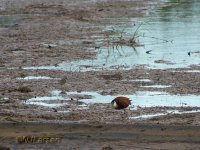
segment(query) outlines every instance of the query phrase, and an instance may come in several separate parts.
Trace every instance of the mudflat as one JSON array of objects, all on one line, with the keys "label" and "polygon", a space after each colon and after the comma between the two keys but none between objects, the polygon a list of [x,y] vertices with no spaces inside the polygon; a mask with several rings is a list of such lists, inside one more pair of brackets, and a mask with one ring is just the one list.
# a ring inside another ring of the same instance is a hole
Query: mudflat
[{"label": "mudflat", "polygon": [[[104,103],[89,103],[81,101],[84,99],[91,99],[91,95],[79,93],[86,91],[99,91],[100,94],[114,96],[119,95],[129,95],[137,93],[139,91],[148,91],[153,92],[158,91],[181,96],[189,95],[198,96],[200,92],[200,75],[198,71],[200,68],[198,65],[193,65],[189,68],[161,69],[147,69],[142,65],[129,70],[118,68],[111,70],[103,70],[82,72],[81,67],[88,68],[92,67],[80,64],[80,69],[71,68],[67,71],[63,69],[25,69],[26,67],[43,66],[50,66],[53,68],[58,66],[65,61],[70,62],[90,59],[91,60],[96,58],[102,47],[108,47],[124,45],[129,46],[143,46],[136,42],[121,36],[119,41],[110,41],[113,34],[121,35],[124,31],[106,31],[104,27],[111,26],[121,26],[125,23],[114,21],[120,18],[137,18],[148,17],[148,9],[168,7],[168,3],[160,2],[153,0],[148,1],[142,0],[125,1],[99,0],[98,1],[92,0],[85,1],[79,0],[32,0],[28,1],[16,0],[3,0],[0,5],[0,85],[0,149],[100,149],[104,150],[119,149],[200,149],[199,138],[200,135],[199,128],[200,121],[199,112],[195,112],[199,107],[192,107],[188,104],[182,102],[179,107],[168,106],[164,107],[152,107],[132,109],[127,109],[126,112],[119,110],[115,110],[111,107],[110,102]],[[40,97],[45,98],[56,96],[56,98],[46,103],[47,106],[53,106],[50,104],[61,104],[61,107],[48,107],[41,105],[30,105],[29,100]],[[145,119],[130,119],[138,116],[155,114],[157,113],[166,114],[161,116]],[[154,63],[172,65],[172,61],[158,60]],[[197,51],[186,54],[192,59],[192,55],[199,55],[199,51]],[[75,90],[78,94],[73,94],[70,98],[67,93]],[[152,85],[167,85],[166,88],[153,87]],[[178,113],[166,113],[168,110],[179,111]],[[30,79],[26,80],[26,77],[32,78],[37,77],[41,79]],[[151,55],[151,51],[146,53],[146,55]],[[60,95],[55,95],[58,90]],[[101,38],[102,42],[96,42]],[[135,27],[139,26],[136,21]],[[130,22],[125,22],[128,26]]]},{"label": "mudflat", "polygon": [[197,126],[171,126],[167,125],[145,124],[126,125],[124,124],[87,124],[78,122],[80,123],[13,123],[4,123],[0,124],[1,137],[0,135],[1,143],[6,146],[3,148],[12,149],[100,149],[104,150],[111,149],[200,149],[199,141],[200,143],[200,128]]}]

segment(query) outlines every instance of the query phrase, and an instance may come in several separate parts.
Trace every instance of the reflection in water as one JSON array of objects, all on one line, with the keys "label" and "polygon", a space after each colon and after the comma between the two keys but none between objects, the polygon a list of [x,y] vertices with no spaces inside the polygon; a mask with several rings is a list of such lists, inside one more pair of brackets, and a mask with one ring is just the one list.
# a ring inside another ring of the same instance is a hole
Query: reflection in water
[{"label": "reflection in water", "polygon": [[[160,9],[154,10],[150,14],[150,16],[147,20],[146,18],[137,20],[142,21],[147,21],[148,19],[148,24],[144,24],[144,25],[141,31],[144,35],[147,35],[148,37],[141,37],[139,39],[145,43],[145,49],[149,50],[149,49],[153,50],[151,56],[145,57],[149,61],[150,67],[155,68],[170,68],[187,67],[190,65],[195,64],[199,65],[200,61],[200,54],[195,54],[190,57],[186,54],[190,51],[192,52],[196,50],[200,47],[200,34],[199,30],[200,22],[200,2],[194,1],[182,1],[179,3],[175,3],[169,6]],[[148,38],[149,37],[156,37],[160,39],[165,39],[173,42],[157,43],[156,44],[154,39]],[[169,61],[176,64],[155,64],[154,61],[159,59]],[[138,50],[142,50],[140,47]]]},{"label": "reflection in water", "polygon": [[[194,53],[199,50],[200,44],[200,1],[191,0],[191,1],[183,0],[179,2],[173,0],[169,2],[169,5],[163,8],[159,8],[155,10],[151,10],[149,17],[132,19],[128,19],[129,25],[126,24],[127,19],[116,19],[119,23],[124,22],[125,26],[109,27],[104,30],[109,30],[122,31],[128,33],[123,36],[133,35],[137,28],[135,25],[138,21],[138,26],[143,23],[138,32],[139,36],[138,41],[145,46],[140,47],[134,47],[124,46],[114,47],[110,46],[110,47],[105,46],[97,50],[97,58],[93,60],[85,60],[70,62],[66,62],[62,63],[57,66],[26,67],[23,69],[51,69],[69,71],[78,71],[82,72],[87,71],[94,71],[108,69],[131,69],[139,65],[141,65],[150,68],[156,68],[160,69],[171,68],[183,68],[188,67],[191,65],[200,65],[200,53]],[[154,63],[158,61],[163,60],[162,62],[172,62],[170,63]],[[188,52],[192,52],[189,57]],[[145,53],[150,51],[151,49],[151,53]]]}]

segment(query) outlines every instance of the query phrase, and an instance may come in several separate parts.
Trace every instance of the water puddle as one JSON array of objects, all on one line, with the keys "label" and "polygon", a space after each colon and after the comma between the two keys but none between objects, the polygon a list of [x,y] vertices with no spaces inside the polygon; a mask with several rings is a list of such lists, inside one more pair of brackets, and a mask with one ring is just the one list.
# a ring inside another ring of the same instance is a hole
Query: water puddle
[{"label": "water puddle", "polygon": [[[73,96],[73,92],[71,95],[67,95],[65,94],[66,95],[61,94],[62,92],[58,90],[54,90],[51,92],[51,96],[36,97],[29,99],[23,102],[26,104],[31,105],[29,104],[36,105],[46,107],[52,108],[56,108],[64,106],[67,106],[69,101]],[[89,109],[88,105],[84,103],[81,103],[79,102],[76,108],[76,110],[80,110]],[[64,112],[66,112],[71,112],[69,111],[69,110]],[[63,112],[65,111],[60,111],[58,112],[62,112],[65,113]],[[88,97],[87,95],[86,97]],[[80,99],[80,96],[79,97]]]},{"label": "water puddle", "polygon": [[139,116],[129,117],[129,119],[138,120],[143,120],[150,119],[158,117],[163,116],[174,114],[183,114],[196,113],[200,112],[200,110],[185,111],[172,110],[168,110],[164,113],[159,113],[151,114],[141,115]]},{"label": "water puddle", "polygon": [[[29,104],[41,106],[52,108],[55,108],[63,106],[65,104],[49,104],[41,101],[37,101],[34,100],[26,102],[26,104]],[[49,100],[47,96],[45,100]]]},{"label": "water puddle", "polygon": [[18,80],[61,80],[61,78],[53,78],[45,76],[29,76],[25,77],[21,77],[15,78]]},{"label": "water puddle", "polygon": [[[56,112],[61,113],[68,113],[72,111],[73,110],[84,110],[89,109],[89,105],[91,104],[98,103],[107,103],[109,104],[117,95],[116,96],[106,95],[102,95],[97,92],[88,92],[90,91],[82,92],[66,92],[63,96],[63,92],[62,92],[58,90],[54,90],[51,92],[51,96],[37,97],[26,100],[24,103],[30,105],[30,104],[35,105],[52,108],[56,108],[65,106],[69,106],[72,104],[69,104],[69,100],[77,100],[77,102],[76,107],[72,108],[69,107],[67,111],[65,110],[59,110]],[[164,107],[183,108],[200,107],[200,96],[192,95],[183,96],[175,95],[171,95],[165,92],[157,92],[141,91],[131,95],[125,95],[123,96],[129,97],[132,101],[132,105],[130,106],[130,110],[135,111],[139,108],[139,109],[143,109],[153,107],[159,107],[166,108]],[[189,111],[171,110],[165,110],[165,112],[160,112],[147,114],[143,114],[138,116],[132,116],[128,117],[129,119],[134,120],[144,120],[162,116],[170,115],[175,114],[181,114],[196,113],[200,112],[200,110],[196,108],[196,110]]]},{"label": "water puddle", "polygon": [[140,87],[151,88],[167,88],[172,86],[170,85],[149,85],[147,86],[142,86]]},{"label": "water puddle", "polygon": [[[200,107],[200,96],[192,95],[171,95],[165,92],[156,92],[144,91],[140,91],[135,94],[131,95],[125,95],[123,96],[129,97],[132,101],[132,107],[175,107]],[[88,95],[92,98],[81,99],[80,101],[84,102],[85,103],[110,103],[117,95],[116,96],[106,95],[102,95],[96,92],[79,92],[81,93],[75,92],[69,92],[66,94],[71,95],[71,94],[76,95]]]},{"label": "water puddle", "polygon": [[200,73],[200,70],[184,70],[180,71],[174,70],[171,72],[181,72],[194,73]]},{"label": "water puddle", "polygon": [[[142,108],[149,107],[200,107],[200,96],[192,95],[171,95],[165,92],[156,92],[144,91],[140,91],[135,94],[131,95],[125,95],[123,96],[129,97],[132,101],[132,105],[130,109],[133,110],[137,108],[138,107]],[[66,96],[60,95],[61,91],[60,91],[54,90],[56,91],[52,91],[52,96],[48,97],[47,96],[43,97],[38,97],[29,99],[24,103],[29,104],[31,104],[44,106],[53,107],[59,107],[64,105],[72,98],[77,98],[79,102],[83,102],[85,104],[80,104],[80,107],[87,107],[87,104],[102,103],[110,103],[117,95],[116,96],[106,95],[102,95],[97,92],[88,92],[90,91],[84,92],[68,92],[67,91]],[[57,101],[61,101],[63,103],[59,104]]]},{"label": "water puddle", "polygon": [[[149,17],[132,19],[120,18],[116,18],[117,22],[122,24],[119,26],[107,26],[103,31],[109,31],[109,36],[105,39],[100,39],[95,42],[100,43],[107,40],[109,44],[100,48],[95,50],[97,53],[97,58],[92,60],[84,60],[69,62],[64,62],[56,66],[48,66],[28,67],[24,67],[24,69],[44,69],[53,70],[76,71],[84,72],[86,71],[90,71],[113,70],[121,68],[125,70],[131,69],[142,65],[147,68],[157,69],[178,68],[187,68],[193,65],[200,65],[200,53],[196,53],[196,51],[199,51],[200,43],[200,27],[200,1],[189,1],[183,0],[177,4],[172,1],[168,3],[172,5],[166,7],[149,11]],[[140,43],[145,46],[138,46],[134,47],[117,44],[115,42],[116,39],[127,39],[134,35],[134,33],[138,33],[134,36],[136,37],[136,42]],[[108,18],[110,22],[113,19]],[[138,30],[138,25],[140,27]]]},{"label": "water puddle", "polygon": [[[31,104],[41,106],[49,107],[51,108],[60,107],[67,104],[67,102],[69,99],[69,97],[66,97],[62,95],[60,95],[61,91],[57,90],[55,90],[51,92],[51,96],[36,97],[29,99],[24,102],[26,104]],[[61,101],[61,103],[57,103],[60,101]],[[53,102],[55,103],[52,103]]]},{"label": "water puddle", "polygon": [[148,79],[137,79],[133,80],[120,80],[123,82],[154,82],[152,80]]}]

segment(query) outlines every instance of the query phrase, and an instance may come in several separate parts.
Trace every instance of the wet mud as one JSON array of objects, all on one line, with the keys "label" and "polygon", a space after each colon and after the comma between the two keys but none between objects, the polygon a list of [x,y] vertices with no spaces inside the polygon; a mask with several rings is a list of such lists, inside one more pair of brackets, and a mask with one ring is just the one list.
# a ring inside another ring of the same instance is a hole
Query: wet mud
[{"label": "wet mud", "polygon": [[[199,149],[199,131],[199,127],[193,126],[174,126],[146,124],[127,125],[121,124],[97,124],[70,123],[66,124],[52,123],[33,123],[29,124],[23,123],[18,124],[12,123],[5,123],[0,125],[1,133],[0,139],[5,142],[8,146],[4,146],[5,149],[33,149],[39,145],[41,149],[85,149],[99,149],[103,150],[122,149],[160,149],[160,145],[165,149],[195,149]],[[39,138],[44,139],[38,141]],[[51,141],[47,139],[51,138]]]},{"label": "wet mud", "polygon": [[[160,149],[161,144],[165,149],[177,149],[177,145],[184,149],[199,149],[199,137],[200,111],[200,58],[198,37],[200,32],[197,32],[199,15],[198,10],[200,3],[195,1],[196,5],[186,1],[179,2],[173,1],[168,2],[148,1],[102,1],[60,0],[54,1],[40,0],[23,2],[22,0],[8,1],[3,0],[0,5],[0,85],[0,123],[1,138],[0,148],[9,149],[55,149],[55,145],[61,149],[117,149]],[[61,143],[39,144],[31,144],[19,143],[15,138],[19,136],[49,136],[62,138]],[[132,100],[132,105],[126,110],[115,110],[111,107],[110,103],[113,98],[120,95],[127,96]],[[177,34],[173,32],[178,28]],[[130,128],[132,133],[128,134]],[[174,16],[174,12],[179,12]],[[186,34],[188,38],[184,39]]]}]

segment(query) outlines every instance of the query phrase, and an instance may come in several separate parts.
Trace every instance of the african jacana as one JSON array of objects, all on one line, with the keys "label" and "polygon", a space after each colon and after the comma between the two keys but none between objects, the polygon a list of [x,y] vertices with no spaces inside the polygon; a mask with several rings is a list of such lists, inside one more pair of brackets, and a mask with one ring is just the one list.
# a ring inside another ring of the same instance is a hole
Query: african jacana
[{"label": "african jacana", "polygon": [[112,101],[111,103],[114,108],[117,109],[124,109],[128,107],[130,104],[131,106],[131,100],[128,99],[130,98],[119,96],[121,97],[117,97],[113,100]]}]

